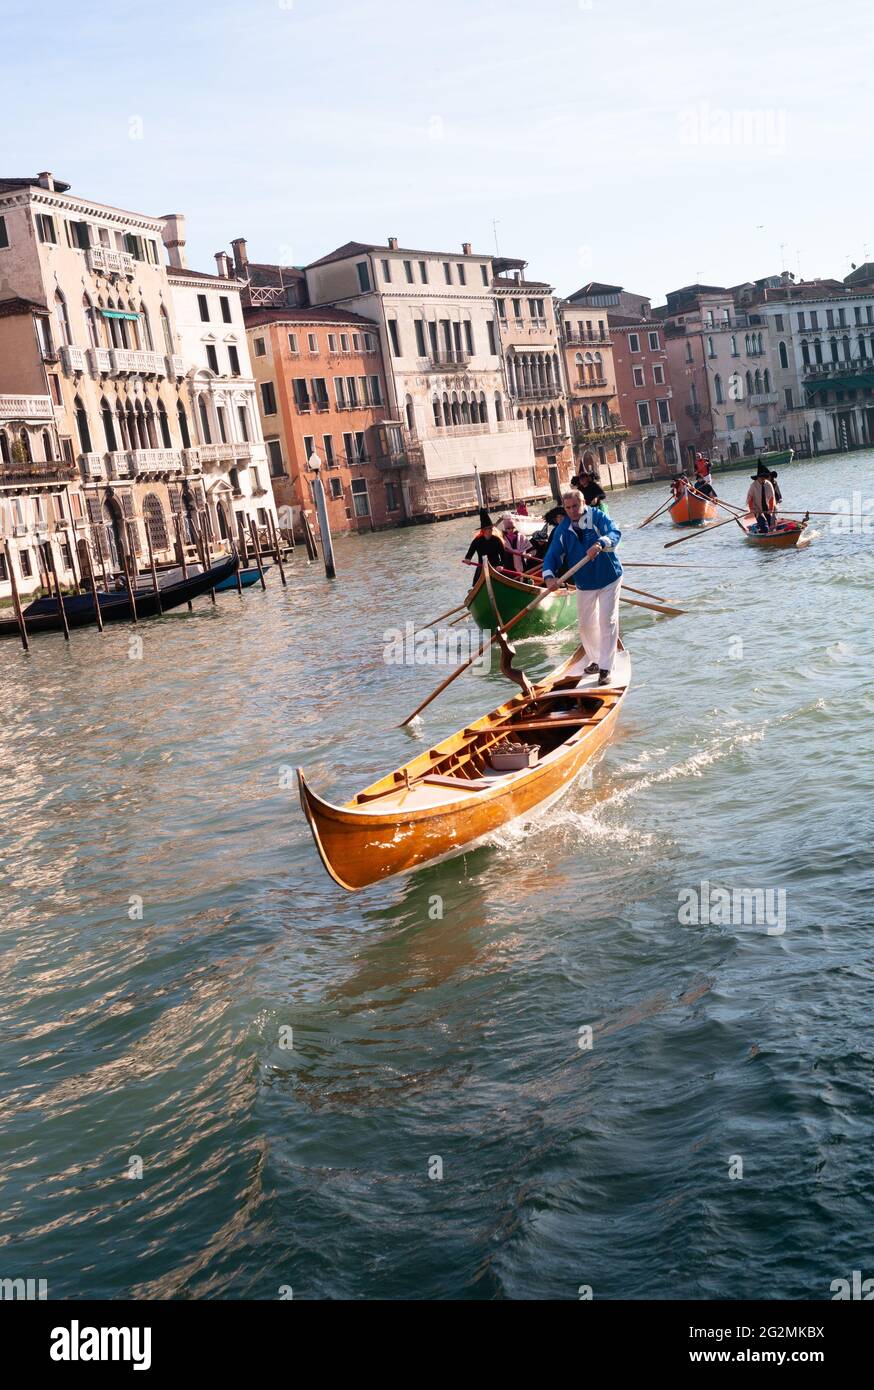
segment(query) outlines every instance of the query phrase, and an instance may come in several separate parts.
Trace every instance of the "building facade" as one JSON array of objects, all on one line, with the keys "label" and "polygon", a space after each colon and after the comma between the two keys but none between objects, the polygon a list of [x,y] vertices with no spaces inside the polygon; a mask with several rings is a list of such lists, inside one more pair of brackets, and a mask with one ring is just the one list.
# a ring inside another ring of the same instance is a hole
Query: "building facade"
[{"label": "building facade", "polygon": [[586,286],[561,303],[562,347],[572,423],[574,457],[575,467],[594,470],[603,483],[613,486],[622,485],[627,481],[624,448],[626,430],[620,418],[613,355],[613,342],[609,328],[607,310],[601,305],[593,306],[588,293],[608,287]]},{"label": "building facade", "polygon": [[608,320],[612,341],[619,417],[626,431],[625,448],[628,482],[638,482],[675,474],[680,463],[678,426],[674,418],[674,403],[664,329],[660,322],[649,317],[609,313]]}]

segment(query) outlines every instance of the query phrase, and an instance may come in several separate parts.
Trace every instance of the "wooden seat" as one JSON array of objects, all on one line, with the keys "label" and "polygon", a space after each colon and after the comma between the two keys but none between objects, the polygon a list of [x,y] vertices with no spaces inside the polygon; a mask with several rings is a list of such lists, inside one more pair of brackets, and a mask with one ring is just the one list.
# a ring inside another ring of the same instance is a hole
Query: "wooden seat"
[{"label": "wooden seat", "polygon": [[468,779],[446,775],[434,774],[426,774],[421,780],[429,784],[439,785],[459,789],[474,791],[483,789],[492,785],[489,780],[482,778],[474,778]]}]

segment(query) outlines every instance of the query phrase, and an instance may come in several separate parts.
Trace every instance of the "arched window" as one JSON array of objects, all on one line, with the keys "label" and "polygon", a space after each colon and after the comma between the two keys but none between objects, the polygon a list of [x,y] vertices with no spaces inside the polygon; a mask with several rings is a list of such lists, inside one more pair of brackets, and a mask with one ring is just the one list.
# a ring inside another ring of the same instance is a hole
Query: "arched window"
[{"label": "arched window", "polygon": [[161,324],[166,353],[174,355],[175,351],[169,317],[164,306],[162,304],[160,314]]},{"label": "arched window", "polygon": [[138,401],[136,405],[135,414],[135,421],[138,441],[140,449],[145,450],[150,447],[148,432],[147,432],[142,404]]},{"label": "arched window", "polygon": [[746,374],[746,386],[747,396],[750,396],[753,392],[753,380],[751,372],[747,369]]},{"label": "arched window", "polygon": [[207,445],[211,443],[211,434],[208,413],[205,399],[203,393],[197,397],[197,403],[200,425],[202,442]]},{"label": "arched window", "polygon": [[158,446],[154,417],[154,410],[151,401],[147,401],[145,408],[145,424],[149,447],[155,450]]},{"label": "arched window", "polygon": [[112,411],[106,399],[102,397],[101,402],[101,414],[106,443],[106,447],[109,452],[116,452],[118,447],[117,444]]},{"label": "arched window", "polygon": [[745,353],[750,356],[750,335],[746,334],[744,339],[745,345]]},{"label": "arched window", "polygon": [[731,356],[738,356],[737,340],[736,335],[731,335],[730,341],[731,349]]},{"label": "arched window", "polygon": [[412,398],[408,393],[405,400],[405,411],[407,426],[411,432],[414,428],[414,410]]},{"label": "arched window", "polygon": [[757,351],[760,356],[764,353],[763,342],[763,336],[760,332],[756,335],[757,347]]},{"label": "arched window", "polygon": [[821,365],[823,361],[821,339],[816,338],[813,343],[815,362]]},{"label": "arched window", "polygon": [[810,354],[809,345],[806,339],[803,340],[801,345],[802,351],[802,360],[804,365],[810,365]]},{"label": "arched window", "polygon": [[139,310],[146,350],[150,351],[154,351],[154,344],[148,311],[144,303],[140,303]]},{"label": "arched window", "polygon": [[0,431],[0,458],[4,464],[11,464],[11,455],[8,438],[5,431]]},{"label": "arched window", "polygon": [[60,291],[55,292],[55,310],[59,339],[62,344],[71,345],[73,341],[70,326],[66,300]]},{"label": "arched window", "polygon": [[440,427],[442,426],[441,412],[439,399],[435,394],[432,399],[432,406],[435,426]]},{"label": "arched window", "polygon": [[87,294],[83,295],[83,310],[85,318],[89,344],[91,347],[98,348],[101,346],[96,312]]},{"label": "arched window", "polygon": [[163,447],[167,449],[171,448],[172,444],[167,415],[163,402],[159,400],[158,405],[158,423]]},{"label": "arched window", "polygon": [[74,402],[74,407],[81,452],[86,453],[92,452],[91,439],[86,410],[81,399],[77,396]]},{"label": "arched window", "polygon": [[[788,355],[785,342],[781,341],[778,346],[780,366],[784,369],[788,369]],[[806,343],[804,345],[806,348]]]},{"label": "arched window", "polygon": [[48,431],[44,430],[42,433],[43,457],[45,461],[52,461],[53,456],[51,438]]},{"label": "arched window", "polygon": [[760,369],[756,368],[754,376],[754,391],[758,396],[762,391],[762,381]]},{"label": "arched window", "polygon": [[147,493],[143,501],[143,517],[154,551],[160,551],[169,549],[169,541],[165,515],[160,499],[153,493]]},{"label": "arched window", "polygon": [[831,359],[833,363],[839,360],[837,339],[831,338],[829,343],[831,355]]},{"label": "arched window", "polygon": [[821,423],[818,419],[814,421],[813,428],[813,440],[816,442],[821,442],[822,438],[822,427]]},{"label": "arched window", "polygon": [[771,389],[770,372],[768,368],[765,368],[763,375],[763,385],[765,393],[769,393]]},{"label": "arched window", "polygon": [[844,335],[842,339],[842,343],[844,355],[844,360],[849,362],[851,360],[850,341],[849,336]]},{"label": "arched window", "polygon": [[583,355],[578,352],[575,355],[574,361],[577,374],[577,384],[583,384],[585,380],[584,363]]},{"label": "arched window", "polygon": [[716,403],[720,404],[724,403],[723,390],[721,376],[716,373],[714,381]]},{"label": "arched window", "polygon": [[866,345],[864,337],[861,334],[858,339],[858,357],[863,360],[867,358]]}]

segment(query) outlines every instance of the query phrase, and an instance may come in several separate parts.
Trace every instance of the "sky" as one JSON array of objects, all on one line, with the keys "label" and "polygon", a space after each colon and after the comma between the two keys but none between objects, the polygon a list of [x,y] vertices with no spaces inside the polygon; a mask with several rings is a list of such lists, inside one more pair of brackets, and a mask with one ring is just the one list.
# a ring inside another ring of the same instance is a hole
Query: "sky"
[{"label": "sky", "polygon": [[154,215],[183,211],[187,219],[189,266],[214,271],[213,253],[244,235],[252,260],[305,264],[348,240],[382,242],[395,235],[404,247],[453,251],[469,240],[476,251],[524,257],[531,277],[548,280],[563,295],[594,279],[619,284],[662,303],[667,290],[697,281],[727,286],[787,269],[804,278],[844,275],[874,254],[873,57],[868,0],[733,0],[729,3],[629,0],[475,0],[427,5],[415,0],[149,0],[149,4],[4,0],[4,92],[0,176],[22,176],[49,169],[86,198]]}]

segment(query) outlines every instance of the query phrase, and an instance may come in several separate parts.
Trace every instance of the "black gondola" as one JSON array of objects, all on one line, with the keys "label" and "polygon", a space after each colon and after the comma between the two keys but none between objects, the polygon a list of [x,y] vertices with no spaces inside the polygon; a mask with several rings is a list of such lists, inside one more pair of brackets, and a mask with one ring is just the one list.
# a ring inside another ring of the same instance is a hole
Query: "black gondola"
[{"label": "black gondola", "polygon": [[[161,611],[178,606],[208,592],[235,572],[239,557],[234,553],[218,564],[201,573],[160,589],[158,597],[152,588],[134,588],[137,618],[157,616]],[[63,621],[56,601],[51,601],[51,607],[47,609],[45,600],[39,600],[37,611],[30,613],[25,609],[24,615],[28,633],[59,632],[63,630]],[[99,595],[100,613],[104,622],[117,621],[131,621],[133,616],[130,598],[126,592]],[[72,596],[64,602],[69,627],[80,627],[97,623],[93,599],[90,594]],[[16,619],[2,619],[0,623],[0,637],[19,636],[19,628]]]}]

